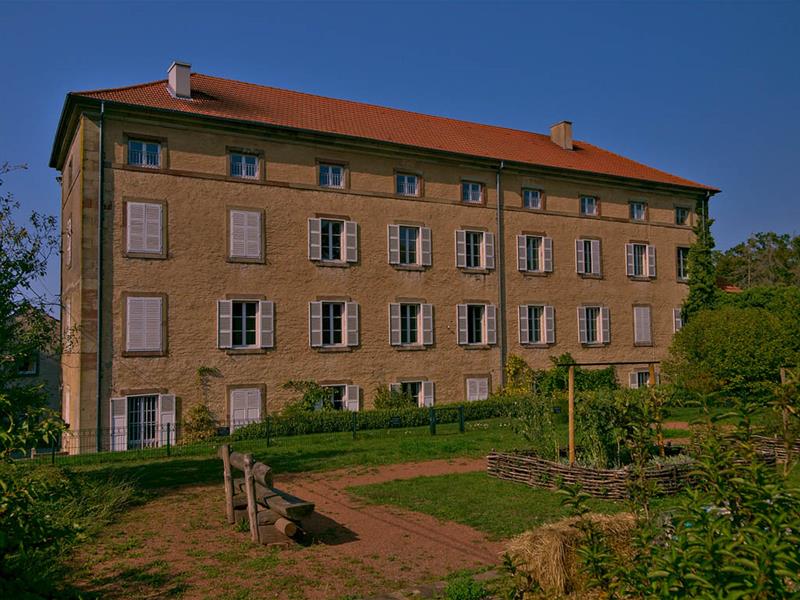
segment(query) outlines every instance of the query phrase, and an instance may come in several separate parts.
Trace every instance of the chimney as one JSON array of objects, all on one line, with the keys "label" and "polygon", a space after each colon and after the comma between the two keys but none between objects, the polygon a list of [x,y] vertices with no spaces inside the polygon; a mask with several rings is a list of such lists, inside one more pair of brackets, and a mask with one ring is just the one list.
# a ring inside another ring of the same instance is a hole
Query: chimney
[{"label": "chimney", "polygon": [[564,120],[551,126],[550,140],[564,149],[571,150],[573,149],[572,127],[572,122]]},{"label": "chimney", "polygon": [[191,98],[191,89],[190,76],[191,64],[174,60],[168,70],[168,82],[167,87],[170,94],[177,98]]}]

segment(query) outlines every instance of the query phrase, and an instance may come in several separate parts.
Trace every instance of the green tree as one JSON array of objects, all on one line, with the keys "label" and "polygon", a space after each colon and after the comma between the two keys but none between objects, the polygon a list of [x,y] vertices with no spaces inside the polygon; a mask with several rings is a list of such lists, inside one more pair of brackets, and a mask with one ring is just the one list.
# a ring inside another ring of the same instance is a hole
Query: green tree
[{"label": "green tree", "polygon": [[716,304],[718,294],[719,294],[716,282],[716,271],[714,250],[715,244],[711,231],[713,220],[708,217],[708,200],[704,198],[697,200],[696,211],[700,218],[694,228],[696,239],[689,249],[688,260],[689,293],[683,306],[683,315],[684,321],[688,321],[701,310],[713,308]]},{"label": "green tree", "polygon": [[717,254],[717,275],[720,280],[745,289],[757,286],[792,285],[800,285],[800,237],[770,232],[761,232],[754,234],[746,241]]}]

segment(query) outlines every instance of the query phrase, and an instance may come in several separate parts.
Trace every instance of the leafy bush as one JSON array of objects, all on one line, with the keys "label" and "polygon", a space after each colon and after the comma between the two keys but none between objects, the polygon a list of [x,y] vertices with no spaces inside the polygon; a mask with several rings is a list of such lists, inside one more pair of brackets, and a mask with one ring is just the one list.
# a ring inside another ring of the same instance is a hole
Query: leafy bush
[{"label": "leafy bush", "polygon": [[445,590],[445,598],[448,600],[482,600],[489,596],[489,592],[480,582],[476,582],[470,575],[461,575],[454,578],[449,581]]},{"label": "leafy bush", "polygon": [[282,414],[286,416],[297,415],[301,415],[315,411],[324,410],[333,410],[333,406],[331,390],[324,387],[313,381],[296,381],[292,380],[283,384],[284,389],[292,390],[301,394],[298,398],[288,403],[283,409]]},{"label": "leafy bush", "polygon": [[181,431],[179,442],[185,445],[212,440],[217,434],[217,422],[211,410],[204,404],[198,404],[191,407],[187,412]]},{"label": "leafy bush", "polygon": [[[400,409],[367,410],[354,413],[348,411],[330,410],[283,413],[277,416],[272,416],[266,421],[255,423],[236,429],[230,438],[234,441],[266,438],[268,426],[271,436],[282,436],[351,431],[355,414],[357,430],[385,429],[391,425],[404,428],[426,426],[430,421],[430,408],[411,407]],[[463,404],[465,420],[479,420],[505,416],[512,412],[513,402],[505,397],[494,397],[487,400],[467,403]],[[435,408],[437,423],[454,423],[458,421],[458,405],[446,405]]]},{"label": "leafy bush", "polygon": [[392,389],[385,384],[381,384],[376,388],[374,400],[374,405],[376,409],[393,409],[406,408],[417,405],[416,401],[409,393],[396,389]]},{"label": "leafy bush", "polygon": [[531,393],[514,397],[513,411],[515,416],[513,423],[514,432],[523,437],[532,451],[539,457],[551,460],[558,460],[560,451],[554,420],[554,401],[552,397],[542,394]]}]

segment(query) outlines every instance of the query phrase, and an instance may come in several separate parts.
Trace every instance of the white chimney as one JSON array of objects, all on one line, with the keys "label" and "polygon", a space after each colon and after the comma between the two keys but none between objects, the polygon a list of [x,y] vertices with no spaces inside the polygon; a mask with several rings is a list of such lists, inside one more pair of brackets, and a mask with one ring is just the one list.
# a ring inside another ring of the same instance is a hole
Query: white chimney
[{"label": "white chimney", "polygon": [[564,149],[571,150],[573,149],[572,127],[572,122],[564,120],[551,126],[550,140]]},{"label": "white chimney", "polygon": [[168,69],[168,90],[173,97],[182,98],[191,98],[191,85],[190,78],[191,66],[189,63],[174,61]]}]

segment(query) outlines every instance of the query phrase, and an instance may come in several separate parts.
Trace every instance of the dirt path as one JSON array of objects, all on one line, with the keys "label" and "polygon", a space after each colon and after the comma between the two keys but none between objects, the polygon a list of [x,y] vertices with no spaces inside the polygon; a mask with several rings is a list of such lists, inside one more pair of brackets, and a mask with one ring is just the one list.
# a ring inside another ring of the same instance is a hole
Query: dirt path
[{"label": "dirt path", "polygon": [[294,474],[276,478],[276,486],[316,503],[317,514],[304,525],[316,542],[308,546],[274,550],[249,543],[247,535],[225,524],[221,486],[198,486],[169,491],[145,505],[130,510],[97,541],[85,547],[76,559],[76,584],[104,598],[212,598],[216,599],[295,598],[319,599],[366,595],[440,578],[455,570],[497,563],[501,543],[488,541],[483,534],[463,525],[440,522],[430,516],[398,509],[364,504],[343,491],[348,486],[485,469],[485,460],[454,459],[307,474]]}]

